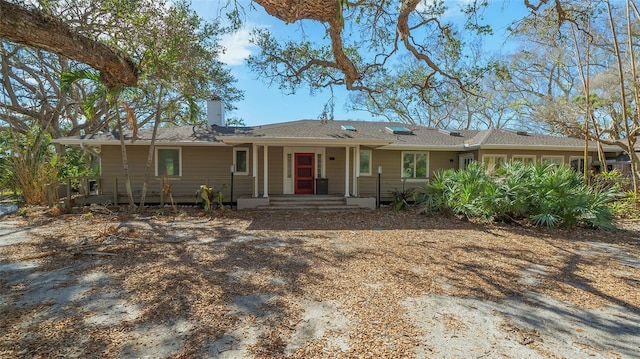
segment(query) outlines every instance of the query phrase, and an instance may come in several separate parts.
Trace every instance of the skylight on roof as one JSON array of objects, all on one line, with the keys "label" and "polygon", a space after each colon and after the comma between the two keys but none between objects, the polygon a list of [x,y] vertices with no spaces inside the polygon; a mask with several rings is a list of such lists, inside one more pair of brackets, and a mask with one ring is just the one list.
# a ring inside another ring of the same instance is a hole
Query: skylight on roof
[{"label": "skylight on roof", "polygon": [[341,128],[343,130],[352,131],[356,131],[356,128],[354,126],[350,125],[342,125]]},{"label": "skylight on roof", "polygon": [[404,134],[408,135],[413,134],[412,130],[402,126],[388,126],[384,128],[389,132],[395,134]]}]

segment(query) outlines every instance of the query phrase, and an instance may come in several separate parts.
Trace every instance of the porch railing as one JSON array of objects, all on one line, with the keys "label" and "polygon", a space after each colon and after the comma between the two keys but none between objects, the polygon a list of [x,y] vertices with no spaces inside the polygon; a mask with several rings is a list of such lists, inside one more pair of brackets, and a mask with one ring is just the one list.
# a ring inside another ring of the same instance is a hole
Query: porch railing
[{"label": "porch railing", "polygon": [[[128,202],[125,180],[124,176],[84,176],[82,177],[70,177],[63,181],[49,184],[47,189],[49,206],[56,205],[62,198],[66,206],[94,203],[109,203],[115,205]],[[234,202],[240,196],[252,195],[254,185],[254,178],[249,176],[233,176],[233,195],[231,191],[231,175],[225,176],[191,176],[169,177],[168,182],[174,201],[178,203],[196,203],[196,191],[204,184],[216,190],[221,190],[224,198],[224,202],[230,202],[233,197]],[[148,182],[145,203],[163,205],[170,201],[163,189],[164,183],[163,177],[151,176]],[[132,176],[130,179],[133,197],[135,202],[139,204],[144,178]]]}]

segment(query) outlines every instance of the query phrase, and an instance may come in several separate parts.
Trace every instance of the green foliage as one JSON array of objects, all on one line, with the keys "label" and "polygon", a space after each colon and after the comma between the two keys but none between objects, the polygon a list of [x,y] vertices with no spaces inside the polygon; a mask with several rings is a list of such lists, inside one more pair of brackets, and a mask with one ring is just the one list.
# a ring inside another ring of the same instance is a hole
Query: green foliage
[{"label": "green foliage", "polygon": [[639,196],[632,191],[624,192],[623,196],[611,205],[612,212],[616,215],[622,218],[633,218],[635,219],[640,218],[640,200]]},{"label": "green foliage", "polygon": [[232,117],[230,118],[226,118],[225,121],[225,126],[228,127],[246,127],[246,122],[245,124],[244,119],[236,117]]},{"label": "green foliage", "polygon": [[[46,13],[63,21],[76,31],[120,51],[133,59],[139,71],[138,89],[134,95],[121,97],[135,114],[140,127],[147,125],[160,113],[163,124],[195,124],[205,122],[206,116],[202,110],[204,102],[214,94],[224,99],[228,110],[233,110],[233,103],[243,96],[229,67],[218,60],[223,50],[220,44],[220,37],[231,32],[217,21],[208,21],[197,15],[188,1],[110,0],[59,1],[33,2],[33,8],[42,8]],[[33,124],[45,129],[55,138],[110,131],[116,128],[117,107],[109,103],[109,92],[99,86],[99,74],[83,65],[43,50],[3,41],[0,53],[4,91],[0,91],[0,101],[4,108],[2,119],[5,127],[11,126],[25,133]]]},{"label": "green foliage", "polygon": [[23,135],[15,132],[8,138],[8,151],[5,158],[1,163],[2,183],[8,188],[20,193],[27,204],[46,204],[49,196],[49,185],[57,182],[59,170],[60,159],[53,149],[50,143],[50,136],[38,127],[34,127],[27,133]]},{"label": "green foliage", "polygon": [[79,177],[98,176],[100,170],[99,166],[93,166],[92,156],[88,152],[73,148],[67,148],[61,158],[59,165],[59,171],[58,178],[61,182],[67,179],[71,179],[72,189],[77,190],[80,183]]},{"label": "green foliage", "polygon": [[409,202],[413,202],[416,198],[416,194],[414,188],[406,189],[401,190],[395,189],[392,192],[393,199],[392,202],[391,207],[394,211],[406,209],[409,205]]},{"label": "green foliage", "polygon": [[224,209],[223,201],[224,197],[222,191],[227,186],[224,183],[220,188],[216,189],[210,187],[206,185],[201,185],[200,187],[196,192],[196,202],[200,199],[202,199],[204,204],[204,210],[208,212],[212,209],[212,203],[216,203],[219,208]]},{"label": "green foliage", "polygon": [[581,175],[572,170],[569,166],[535,165],[527,165],[520,163],[505,164],[495,171],[494,175],[490,176],[482,164],[474,162],[464,170],[453,170],[437,171],[432,181],[425,185],[418,197],[418,201],[424,213],[449,212],[487,221],[497,220],[501,221],[528,220],[535,225],[568,227],[582,224],[601,229],[615,229],[612,205],[620,195],[619,187],[614,186],[598,189],[588,186]]}]

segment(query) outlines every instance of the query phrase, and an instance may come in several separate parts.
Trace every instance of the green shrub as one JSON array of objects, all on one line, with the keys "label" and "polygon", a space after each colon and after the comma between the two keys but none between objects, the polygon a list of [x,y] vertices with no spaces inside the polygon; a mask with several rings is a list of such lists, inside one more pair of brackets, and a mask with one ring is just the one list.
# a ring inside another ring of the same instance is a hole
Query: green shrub
[{"label": "green shrub", "polygon": [[640,218],[640,200],[639,196],[632,191],[628,191],[623,193],[621,197],[610,206],[614,214],[622,218]]},{"label": "green shrub", "polygon": [[409,202],[415,201],[416,196],[413,188],[408,189],[404,189],[402,190],[394,189],[392,192],[393,199],[390,207],[394,210],[401,210],[405,209],[409,206]]},{"label": "green shrub", "polygon": [[43,204],[47,203],[48,186],[57,182],[58,176],[59,157],[55,152],[50,143],[50,136],[40,129],[36,127],[26,134],[20,134],[16,132],[12,132],[7,144],[7,155],[2,162],[2,183],[10,189],[20,193],[27,204]]},{"label": "green shrub", "polygon": [[204,210],[208,212],[212,209],[212,204],[217,204],[218,208],[224,209],[223,200],[224,199],[222,191],[226,186],[226,184],[222,185],[219,189],[215,189],[204,184],[196,191],[196,203],[199,199],[203,199]]},{"label": "green shrub", "polygon": [[421,190],[416,193],[416,202],[421,205],[421,210],[423,213],[428,215],[436,213],[448,211],[448,194],[449,192],[447,186],[451,182],[450,178],[455,174],[454,170],[449,169],[447,170],[440,170],[435,172],[431,181],[426,184]]},{"label": "green shrub", "polygon": [[417,198],[423,213],[449,212],[487,221],[495,221],[530,220],[534,225],[555,226],[573,226],[577,224],[585,224],[594,228],[607,229],[614,228],[614,216],[610,206],[620,194],[619,186],[605,186],[600,189],[595,189],[586,185],[582,176],[574,171],[568,166],[557,166],[541,164],[529,165],[518,163],[504,164],[490,175],[481,163],[474,162],[465,169],[456,171],[451,170],[437,171],[433,180],[426,184]]}]

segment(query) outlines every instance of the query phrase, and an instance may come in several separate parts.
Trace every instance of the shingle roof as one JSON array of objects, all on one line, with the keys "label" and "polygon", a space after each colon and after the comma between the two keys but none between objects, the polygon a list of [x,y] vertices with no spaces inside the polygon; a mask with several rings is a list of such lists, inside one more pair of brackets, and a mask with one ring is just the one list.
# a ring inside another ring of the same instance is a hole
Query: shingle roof
[{"label": "shingle roof", "polygon": [[[216,133],[211,127],[201,126],[175,126],[159,128],[156,137],[156,141],[165,142],[217,142]],[[119,141],[120,138],[117,132],[110,132],[112,133],[94,134],[83,136],[70,137],[65,139],[70,139],[82,140],[87,143],[92,142],[102,142]],[[152,129],[143,129],[137,132],[136,141],[150,141],[152,136]],[[132,132],[125,132],[125,141],[131,142]]]},{"label": "shingle roof", "polygon": [[[425,146],[461,146],[464,142],[464,137],[455,137],[436,129],[399,123],[358,121],[333,121],[302,120],[298,121],[252,127],[252,134],[257,137],[272,138],[307,139],[325,140],[330,139],[372,139],[385,141],[394,145]],[[412,130],[413,134],[392,134],[386,127],[402,126]],[[346,130],[341,127],[349,125],[353,126],[355,131]]]},{"label": "shingle roof", "polygon": [[[494,145],[498,145],[507,146],[511,145],[524,146],[537,146],[560,147],[584,147],[584,140],[581,139],[546,135],[537,134],[500,129],[481,130],[466,144],[471,146]],[[590,146],[596,146],[595,142],[590,142]]]},{"label": "shingle roof", "polygon": [[[507,148],[532,147],[579,148],[584,146],[583,140],[572,138],[535,134],[528,134],[502,129],[456,131],[453,135],[446,131],[428,127],[387,122],[299,120],[297,121],[245,127],[193,126],[176,126],[159,128],[156,141],[160,143],[222,145],[226,143],[246,143],[272,140],[313,144],[313,142],[332,143],[374,144],[388,148],[417,148],[450,150],[455,149],[463,150],[478,147],[484,148],[493,146]],[[87,136],[62,138],[54,141],[65,144],[93,143],[102,144],[119,141],[117,133],[107,133]],[[138,131],[137,142],[142,145],[151,139],[151,128]],[[412,130],[412,134],[392,134],[386,127],[401,126]],[[342,126],[353,126],[355,131],[346,130]],[[124,138],[129,142],[132,134],[128,133]]]}]

